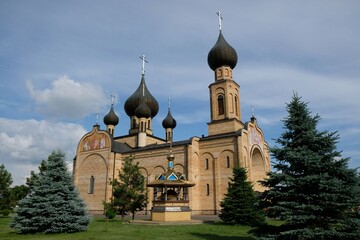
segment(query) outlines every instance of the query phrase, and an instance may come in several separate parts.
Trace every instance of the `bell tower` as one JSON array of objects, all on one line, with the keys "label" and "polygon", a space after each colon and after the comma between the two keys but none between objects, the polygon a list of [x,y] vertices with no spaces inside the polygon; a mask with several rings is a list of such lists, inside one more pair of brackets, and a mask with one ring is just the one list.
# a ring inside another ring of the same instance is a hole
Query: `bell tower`
[{"label": "bell tower", "polygon": [[234,132],[244,127],[241,121],[240,100],[240,86],[234,81],[232,71],[237,63],[237,54],[234,48],[227,43],[222,33],[221,24],[222,18],[220,12],[218,12],[219,20],[219,35],[217,41],[214,46],[210,51],[208,55],[208,63],[210,68],[214,71],[215,81],[209,85],[210,95],[210,101],[211,121],[208,125],[208,136]]}]

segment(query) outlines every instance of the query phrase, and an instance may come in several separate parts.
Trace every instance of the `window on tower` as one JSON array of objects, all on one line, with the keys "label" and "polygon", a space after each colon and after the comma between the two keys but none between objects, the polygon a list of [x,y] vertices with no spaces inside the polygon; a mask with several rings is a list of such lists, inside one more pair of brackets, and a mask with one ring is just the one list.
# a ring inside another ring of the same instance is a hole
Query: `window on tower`
[{"label": "window on tower", "polygon": [[237,116],[239,116],[238,105],[238,98],[239,97],[235,96],[235,111]]},{"label": "window on tower", "polygon": [[209,163],[208,159],[205,159],[205,168],[206,170],[209,169]]},{"label": "window on tower", "polygon": [[219,115],[223,115],[224,113],[224,96],[222,95],[218,95],[217,102],[218,100],[218,113]]}]

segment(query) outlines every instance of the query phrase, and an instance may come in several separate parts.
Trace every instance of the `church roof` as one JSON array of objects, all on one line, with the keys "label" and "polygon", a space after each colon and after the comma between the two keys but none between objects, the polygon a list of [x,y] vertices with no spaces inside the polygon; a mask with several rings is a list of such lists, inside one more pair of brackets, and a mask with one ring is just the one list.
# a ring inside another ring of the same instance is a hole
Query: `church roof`
[{"label": "church roof", "polygon": [[217,41],[213,47],[208,54],[208,64],[210,68],[214,71],[219,67],[224,66],[228,66],[232,69],[236,66],[238,58],[235,49],[227,43],[221,31],[220,30],[219,35]]},{"label": "church roof", "polygon": [[157,101],[152,95],[149,91],[147,87],[145,81],[145,77],[143,73],[142,76],[140,84],[133,94],[127,99],[124,105],[124,109],[126,113],[129,117],[135,116],[135,111],[138,107],[140,104],[140,99],[143,97],[145,101],[146,106],[150,109],[151,113],[151,117],[155,117],[157,114],[159,110],[159,105]]},{"label": "church roof", "polygon": [[133,149],[128,145],[128,144],[115,141],[113,141],[112,150],[113,152],[120,153],[124,153],[129,151]]}]

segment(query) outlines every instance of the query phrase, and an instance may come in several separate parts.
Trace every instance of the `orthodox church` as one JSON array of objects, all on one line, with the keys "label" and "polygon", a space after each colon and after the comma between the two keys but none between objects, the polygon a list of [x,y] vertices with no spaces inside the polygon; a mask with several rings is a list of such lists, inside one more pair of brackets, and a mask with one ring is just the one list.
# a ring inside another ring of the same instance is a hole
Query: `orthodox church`
[{"label": "orthodox church", "polygon": [[[167,169],[167,157],[171,146],[172,151],[174,172],[185,174],[188,181],[195,184],[187,193],[191,215],[202,214],[218,214],[220,207],[220,203],[226,192],[233,173],[233,167],[240,166],[247,169],[249,180],[253,182],[255,191],[263,191],[262,186],[257,182],[266,177],[266,172],[270,171],[270,159],[268,145],[254,115],[246,122],[242,121],[240,98],[240,86],[233,78],[232,72],[237,63],[237,54],[234,48],[228,44],[223,35],[220,23],[220,30],[218,38],[213,48],[209,51],[207,60],[210,68],[214,73],[214,80],[209,79],[209,90],[210,122],[208,122],[208,135],[200,137],[194,136],[182,141],[172,141],[173,133],[177,123],[171,113],[170,106],[167,115],[161,124],[165,130],[165,137],[156,136],[152,129],[153,120],[157,115],[159,108],[159,104],[147,87],[143,69],[139,87],[125,100],[124,109],[129,118],[129,127],[128,134],[123,136],[114,136],[114,130],[119,122],[119,117],[115,114],[113,101],[108,113],[103,119],[106,129],[102,130],[98,124],[94,125],[92,131],[87,133],[80,139],[73,165],[74,181],[82,197],[86,202],[91,213],[103,213],[103,201],[110,201],[112,194],[112,188],[108,180],[116,178],[125,158],[133,156],[135,162],[138,162],[147,185],[160,177]],[[148,202],[146,211],[150,211],[152,204],[153,188],[147,187]]]}]

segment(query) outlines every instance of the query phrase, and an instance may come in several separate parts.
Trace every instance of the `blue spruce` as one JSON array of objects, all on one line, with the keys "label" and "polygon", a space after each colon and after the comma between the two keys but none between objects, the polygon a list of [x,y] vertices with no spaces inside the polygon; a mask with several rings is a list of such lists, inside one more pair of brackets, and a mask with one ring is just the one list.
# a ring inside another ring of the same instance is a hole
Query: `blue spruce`
[{"label": "blue spruce", "polygon": [[16,229],[17,233],[24,234],[45,233],[43,234],[54,233],[70,233],[74,232],[85,231],[90,221],[85,204],[79,195],[72,181],[72,177],[67,168],[64,153],[56,151],[50,155],[45,163],[45,167],[42,172],[38,174],[31,184],[29,194],[20,202],[14,218],[10,225],[11,227]]}]

